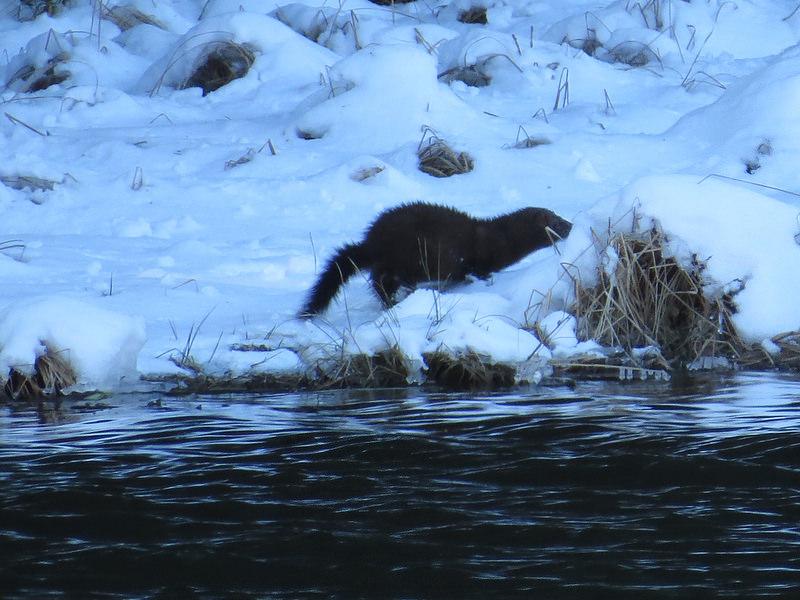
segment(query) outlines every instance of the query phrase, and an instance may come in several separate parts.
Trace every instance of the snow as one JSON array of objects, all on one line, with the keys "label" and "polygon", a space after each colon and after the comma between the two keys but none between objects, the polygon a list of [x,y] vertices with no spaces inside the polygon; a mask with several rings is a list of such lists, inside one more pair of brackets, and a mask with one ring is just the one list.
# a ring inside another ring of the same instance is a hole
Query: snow
[{"label": "snow", "polygon": [[79,374],[78,386],[92,386],[115,385],[127,378],[136,379],[136,358],[145,341],[145,324],[142,318],[118,314],[91,304],[73,299],[53,297],[27,298],[24,303],[15,303],[5,307],[0,315],[0,339],[4,340],[0,354],[0,369],[7,373],[12,368],[23,373],[31,373],[35,359],[46,352],[63,355]]},{"label": "snow", "polygon": [[[0,2],[0,223],[0,376],[12,366],[30,366],[45,348],[69,353],[83,387],[116,388],[138,375],[171,374],[181,370],[171,359],[188,350],[196,364],[211,374],[300,373],[343,353],[400,348],[416,370],[430,351],[468,352],[538,369],[549,359],[597,351],[596,343],[578,340],[570,307],[575,277],[592,280],[600,259],[592,248],[597,232],[658,222],[677,257],[707,259],[708,294],[742,281],[734,322],[742,337],[769,349],[772,335],[800,328],[798,256],[800,118],[796,108],[800,84],[800,19],[795,0],[612,2],[577,0],[488,0],[488,26],[459,23],[455,17],[474,3],[460,0],[438,7],[420,2],[381,8],[365,0],[282,2],[227,0],[110,0],[105,7],[133,6],[162,26],[141,23],[126,31],[97,15],[96,2],[76,0],[57,15],[19,22],[16,2]],[[354,277],[322,317],[304,322],[294,317],[321,266],[337,246],[357,239],[381,209],[416,200],[443,203],[485,218],[529,205],[547,207],[575,223],[569,238],[491,277],[444,290],[419,289],[385,312],[362,277]],[[203,97],[200,88],[177,89],[210,41],[242,43],[257,57],[248,74]],[[418,171],[416,150],[433,135],[475,158],[475,170],[443,180]],[[20,70],[44,70],[55,60],[55,73],[69,73],[65,82],[24,93]],[[472,65],[492,79],[485,88],[436,79],[445,70]],[[552,142],[523,150],[513,145],[527,135]],[[554,110],[559,84],[567,81],[570,99]],[[22,184],[39,179],[52,182],[52,190]],[[550,336],[549,347],[536,337],[537,328]],[[593,39],[593,57],[580,49]]]}]

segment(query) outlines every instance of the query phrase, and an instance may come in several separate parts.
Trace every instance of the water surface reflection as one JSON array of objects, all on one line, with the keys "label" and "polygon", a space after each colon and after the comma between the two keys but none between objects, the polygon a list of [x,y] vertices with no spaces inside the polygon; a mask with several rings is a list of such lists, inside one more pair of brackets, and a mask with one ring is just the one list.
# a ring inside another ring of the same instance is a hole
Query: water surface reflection
[{"label": "water surface reflection", "polygon": [[581,384],[574,388],[533,388],[508,394],[458,395],[399,390],[179,398],[123,396],[110,399],[108,409],[67,402],[56,410],[0,406],[0,598],[203,598],[396,597],[400,598],[619,597],[781,596],[800,588],[800,382],[787,376],[742,374],[731,378],[687,383]]}]

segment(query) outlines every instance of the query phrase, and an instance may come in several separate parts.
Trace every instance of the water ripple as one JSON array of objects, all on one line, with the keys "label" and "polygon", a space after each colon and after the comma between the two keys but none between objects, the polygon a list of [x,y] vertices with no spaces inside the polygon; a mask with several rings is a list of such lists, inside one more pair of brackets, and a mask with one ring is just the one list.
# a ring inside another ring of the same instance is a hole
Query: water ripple
[{"label": "water ripple", "polygon": [[743,374],[723,381],[663,384],[584,384],[573,390],[536,388],[512,394],[461,395],[389,390],[231,397],[159,398],[121,395],[102,408],[66,402],[59,407],[0,407],[0,598],[189,598],[532,597],[778,597],[800,584],[800,383],[788,377]]}]

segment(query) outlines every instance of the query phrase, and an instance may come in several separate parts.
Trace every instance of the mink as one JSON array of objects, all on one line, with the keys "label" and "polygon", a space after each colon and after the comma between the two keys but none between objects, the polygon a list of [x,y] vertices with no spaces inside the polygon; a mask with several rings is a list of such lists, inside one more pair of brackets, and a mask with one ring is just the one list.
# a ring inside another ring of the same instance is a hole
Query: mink
[{"label": "mink", "polygon": [[347,281],[360,270],[369,271],[372,288],[385,307],[392,307],[396,292],[402,287],[413,288],[421,283],[434,282],[445,285],[464,281],[469,275],[485,280],[493,273],[515,263],[533,251],[549,246],[569,234],[572,224],[548,209],[529,207],[492,218],[476,218],[454,208],[416,201],[383,211],[368,228],[362,242],[342,245],[329,260],[310,292],[299,316],[310,317],[322,313]]}]

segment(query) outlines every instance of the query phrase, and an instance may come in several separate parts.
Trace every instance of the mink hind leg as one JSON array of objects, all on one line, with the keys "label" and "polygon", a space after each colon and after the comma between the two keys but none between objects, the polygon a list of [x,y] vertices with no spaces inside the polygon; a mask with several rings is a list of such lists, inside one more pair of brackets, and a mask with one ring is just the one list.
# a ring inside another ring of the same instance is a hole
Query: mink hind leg
[{"label": "mink hind leg", "polygon": [[385,308],[390,308],[396,303],[395,296],[401,286],[400,280],[389,272],[373,268],[371,275],[371,284],[373,289]]}]

